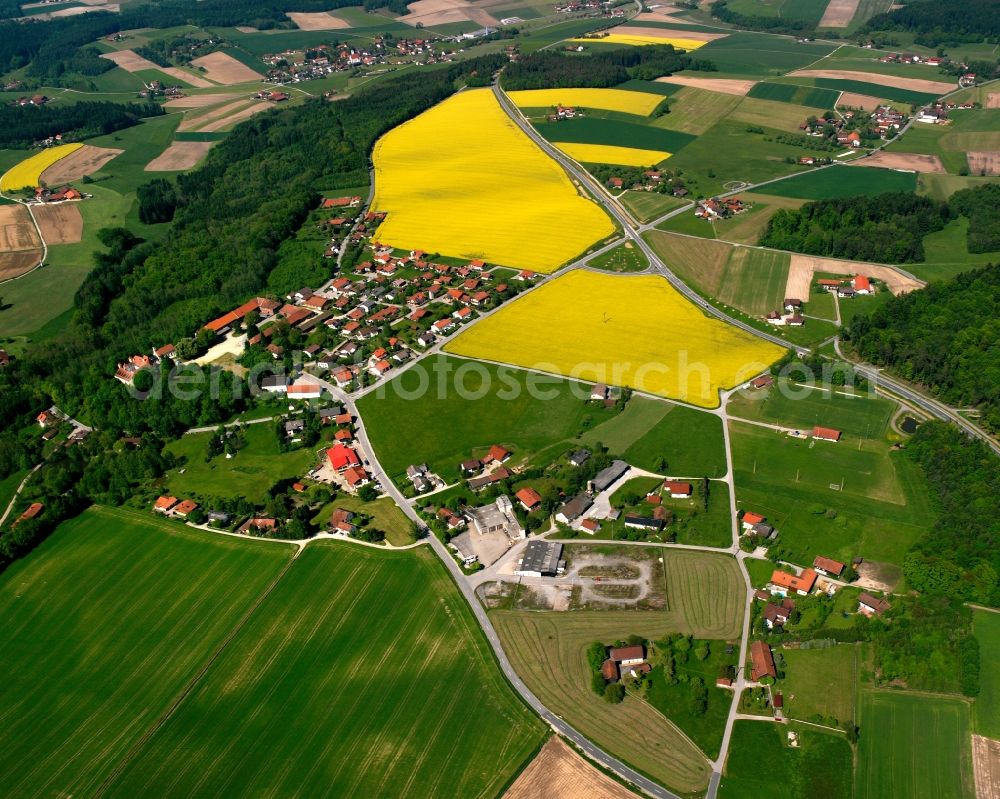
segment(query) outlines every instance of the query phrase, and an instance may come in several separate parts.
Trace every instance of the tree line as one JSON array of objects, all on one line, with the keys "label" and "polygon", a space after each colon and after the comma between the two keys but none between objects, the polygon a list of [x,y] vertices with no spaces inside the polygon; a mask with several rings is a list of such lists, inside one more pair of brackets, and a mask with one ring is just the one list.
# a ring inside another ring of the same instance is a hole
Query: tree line
[{"label": "tree line", "polygon": [[781,209],[771,218],[759,242],[763,246],[819,255],[886,263],[908,263],[924,261],[923,237],[930,232],[941,230],[951,216],[949,205],[909,193],[895,192],[871,197],[862,196],[806,203],[799,210]]},{"label": "tree line", "polygon": [[780,16],[773,16],[745,14],[730,9],[726,0],[718,0],[710,5],[710,12],[713,17],[736,27],[751,30],[791,34],[800,34],[804,32],[810,32],[815,29],[815,25],[803,20],[790,19]]},{"label": "tree line", "polygon": [[100,101],[85,101],[80,103],[34,106],[5,105],[0,107],[0,148],[24,148],[60,133],[64,143],[107,134],[138,124],[141,119],[165,114],[161,106],[152,102],[124,104]]},{"label": "tree line", "polygon": [[920,290],[892,298],[869,315],[857,316],[843,332],[842,337],[863,360],[885,367],[902,378],[921,384],[952,405],[979,408],[982,423],[989,430],[1000,431],[1000,265],[989,265],[983,268],[964,273],[952,280],[931,284]]},{"label": "tree line", "polygon": [[605,88],[615,86],[631,79],[650,80],[682,70],[715,70],[711,62],[695,59],[674,49],[672,45],[652,45],[643,47],[618,49],[594,53],[584,57],[547,50],[539,51],[525,56],[505,68],[502,79],[504,88],[509,91],[529,89],[585,87],[592,88]]}]

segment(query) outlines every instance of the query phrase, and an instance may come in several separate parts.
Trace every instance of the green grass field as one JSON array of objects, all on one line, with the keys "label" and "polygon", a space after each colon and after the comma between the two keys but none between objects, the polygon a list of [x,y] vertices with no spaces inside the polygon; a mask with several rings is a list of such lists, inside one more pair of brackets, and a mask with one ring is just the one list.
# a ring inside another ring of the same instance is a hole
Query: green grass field
[{"label": "green grass field", "polygon": [[682,206],[688,204],[685,200],[674,197],[670,194],[628,190],[621,195],[620,200],[624,206],[638,218],[640,222],[648,222]]},{"label": "green grass field", "polygon": [[763,513],[779,532],[778,544],[788,561],[810,564],[816,555],[824,555],[848,563],[856,554],[873,561],[900,565],[907,550],[933,523],[936,513],[931,503],[923,477],[903,453],[890,451],[889,445],[881,440],[868,441],[852,436],[836,443],[794,439],[785,434],[733,421],[731,431],[738,503],[741,507]]},{"label": "green grass field", "polygon": [[[782,725],[764,722],[742,720],[735,723],[729,756],[718,795],[722,799],[747,799],[751,797],[782,797],[786,799],[852,799],[853,794],[851,782],[853,761],[851,747],[844,736],[796,724]],[[788,745],[786,734],[789,729],[798,733],[799,747],[793,748]]]},{"label": "green grass field", "polygon": [[751,16],[765,16],[805,22],[811,25],[816,25],[822,17],[827,4],[827,0],[735,0],[729,3],[729,8],[735,12]]},{"label": "green grass field", "polygon": [[[692,474],[713,476],[725,466],[721,431],[716,417],[701,411],[634,396],[621,413],[586,402],[590,386],[513,369],[440,356],[423,365],[417,366],[390,383],[385,392],[371,392],[358,403],[380,462],[392,478],[402,482],[407,465],[425,462],[448,481],[456,478],[459,461],[484,453],[492,444],[502,444],[513,452],[512,465],[528,460],[543,466],[561,457],[568,449],[601,443],[648,469],[659,454],[665,455],[672,468],[690,470]],[[463,384],[470,397],[462,399],[448,375],[463,368]],[[431,387],[425,393],[416,392],[423,380]],[[417,398],[407,399],[404,392],[415,392]],[[438,394],[438,384],[443,379],[444,390]],[[409,431],[405,437],[398,436],[400,429]]]},{"label": "green grass field", "polygon": [[184,436],[168,444],[166,449],[175,456],[186,458],[182,466],[167,473],[165,491],[182,498],[203,496],[234,497],[240,496],[258,504],[263,503],[267,490],[279,480],[302,476],[315,462],[316,456],[313,450],[304,448],[281,453],[271,423],[246,426],[245,445],[231,460],[220,454],[206,464],[205,456],[209,439],[215,433],[201,433]]},{"label": "green grass field", "polygon": [[772,574],[775,569],[775,565],[771,561],[753,558],[749,558],[743,561],[751,580],[751,584],[755,588],[763,587],[769,581]]},{"label": "green grass field", "polygon": [[821,110],[832,109],[835,105],[839,96],[838,92],[833,90],[764,81],[754,85],[748,94],[749,97],[799,105]]},{"label": "green grass field", "polygon": [[553,142],[563,142],[617,145],[676,153],[696,139],[693,135],[651,125],[639,124],[612,119],[587,116],[553,123],[545,122],[536,122],[535,127],[542,136]]},{"label": "green grass field", "polygon": [[[165,116],[148,119],[135,126],[87,141],[90,145],[119,149],[125,151],[107,164],[99,172],[92,176],[100,186],[125,194],[133,193],[138,186],[146,183],[156,177],[163,177],[164,173],[145,172],[145,166],[164,151],[173,139],[174,133],[181,120],[181,114],[166,114]],[[176,173],[165,173],[172,176]]]},{"label": "green grass field", "polygon": [[855,168],[836,166],[808,172],[756,189],[755,193],[811,200],[836,199],[861,195],[873,196],[888,192],[914,192],[916,188],[916,174],[880,168]]},{"label": "green grass field", "polygon": [[[752,77],[778,76],[793,70],[803,68],[833,51],[834,46],[826,43],[813,43],[801,44],[789,38],[766,34],[740,31],[725,38],[713,41],[698,50],[698,57],[714,62],[721,73]],[[810,0],[810,5],[815,4],[815,0]]]},{"label": "green grass field", "polygon": [[154,725],[265,589],[292,557],[293,547],[232,539],[200,532],[143,513],[94,508],[62,526],[32,554],[8,567],[0,578],[0,625],[3,631],[6,689],[0,697],[0,714],[5,720],[0,735],[5,754],[0,765],[0,779],[8,796],[93,795],[143,733]]},{"label": "green grass field", "polygon": [[8,689],[0,699],[6,723],[0,736],[7,753],[0,770],[7,795],[274,795],[495,796],[543,741],[544,727],[509,689],[461,595],[429,548],[398,554],[331,542],[314,542],[292,563],[293,546],[215,536],[137,512],[94,508],[61,528],[30,556],[9,568],[0,579]]},{"label": "green grass field", "polygon": [[367,796],[451,796],[492,797],[513,776],[544,738],[543,726],[508,688],[469,610],[445,569],[428,548],[406,553],[385,553],[345,544],[321,542],[309,546],[179,709],[129,764],[109,795],[128,797],[169,788],[178,795]]},{"label": "green grass field", "polygon": [[722,302],[752,314],[762,315],[780,309],[787,281],[791,255],[784,252],[736,247],[728,259],[722,281],[716,296]]},{"label": "green grass field", "polygon": [[660,611],[494,611],[490,614],[514,668],[544,703],[605,749],[672,788],[687,793],[703,789],[709,776],[708,762],[691,741],[663,719],[649,704],[630,697],[620,705],[609,705],[591,690],[584,649],[594,640],[611,641],[632,633],[655,639],[671,632],[686,632],[701,638],[731,640],[739,635],[743,600],[743,583],[735,560],[729,556],[668,550],[665,554],[667,609]]},{"label": "green grass field", "polygon": [[2,516],[8,505],[13,498],[18,486],[27,474],[27,470],[17,470],[0,481],[0,516]]},{"label": "green grass field", "polygon": [[854,721],[859,665],[859,644],[842,644],[831,648],[821,649],[785,649],[781,651],[785,661],[785,678],[780,685],[784,698],[784,713],[790,718],[834,726]]},{"label": "green grass field", "polygon": [[897,406],[892,401],[879,397],[858,396],[842,388],[809,388],[783,380],[779,385],[764,390],[748,390],[732,396],[727,407],[728,412],[735,417],[809,430],[816,424],[841,430],[845,435],[855,437],[854,446],[858,437],[882,439],[889,431],[888,423]]},{"label": "green grass field", "polygon": [[970,799],[974,796],[970,741],[970,712],[968,702],[927,695],[879,691],[864,691],[861,696],[859,725],[861,729],[855,794],[858,799],[894,799],[905,796],[910,799]]},{"label": "green grass field", "polygon": [[641,272],[649,267],[649,263],[644,254],[630,242],[626,242],[618,247],[589,261],[587,265],[592,268],[616,273],[629,272]]},{"label": "green grass field", "polygon": [[891,80],[887,80],[884,84],[867,82],[862,80],[853,80],[837,78],[820,78],[796,77],[784,79],[785,82],[802,86],[811,86],[837,93],[842,92],[855,93],[880,98],[898,103],[923,105],[933,100],[939,95],[928,92],[917,91],[893,86]]},{"label": "green grass field", "polygon": [[1000,671],[994,667],[1000,660],[1000,613],[978,610],[973,610],[973,627],[975,636],[980,646],[980,655],[982,664],[990,664],[980,672],[980,693],[975,703],[974,710],[975,731],[981,735],[995,739],[1000,739]]},{"label": "green grass field", "polygon": [[668,84],[656,84],[673,87],[676,92],[671,98],[669,105],[669,113],[662,115],[651,123],[656,126],[692,134],[702,134],[731,113],[741,102],[741,97],[685,86],[679,87]]}]

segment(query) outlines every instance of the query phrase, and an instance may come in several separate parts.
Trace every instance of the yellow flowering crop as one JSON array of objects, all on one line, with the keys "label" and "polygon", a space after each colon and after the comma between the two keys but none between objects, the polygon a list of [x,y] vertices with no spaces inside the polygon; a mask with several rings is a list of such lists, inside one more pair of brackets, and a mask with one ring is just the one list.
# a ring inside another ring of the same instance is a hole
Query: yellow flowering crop
[{"label": "yellow flowering crop", "polygon": [[659,276],[615,276],[577,269],[533,291],[472,326],[444,348],[449,352],[474,358],[482,358],[592,382],[623,386],[709,408],[719,406],[718,390],[739,384],[780,358],[785,350],[704,314]]},{"label": "yellow flowering crop", "polygon": [[632,166],[652,166],[670,157],[669,152],[610,145],[563,142],[553,142],[554,145],[571,157],[580,162]]},{"label": "yellow flowering crop", "polygon": [[648,45],[671,44],[676,48],[688,51],[695,50],[709,43],[708,42],[692,39],[633,34],[616,34],[612,33],[600,38],[577,38],[569,40],[586,44],[599,43],[620,44],[638,46]]},{"label": "yellow flowering crop", "polygon": [[560,105],[590,109],[598,109],[647,116],[653,112],[665,98],[661,95],[647,92],[604,88],[573,88],[569,89],[545,89],[512,91],[507,94],[515,104],[522,108],[546,108]]},{"label": "yellow flowering crop", "polygon": [[416,249],[550,273],[615,231],[611,220],[595,202],[581,195],[558,164],[541,150],[505,114],[489,89],[465,90],[389,132],[376,143],[373,155],[376,171],[373,209],[389,214],[374,235],[377,241],[403,249]]},{"label": "yellow flowering crop", "polygon": [[82,147],[82,143],[73,143],[47,148],[24,160],[17,164],[5,173],[0,180],[0,191],[12,191],[27,187],[38,187],[41,174],[54,163]]}]

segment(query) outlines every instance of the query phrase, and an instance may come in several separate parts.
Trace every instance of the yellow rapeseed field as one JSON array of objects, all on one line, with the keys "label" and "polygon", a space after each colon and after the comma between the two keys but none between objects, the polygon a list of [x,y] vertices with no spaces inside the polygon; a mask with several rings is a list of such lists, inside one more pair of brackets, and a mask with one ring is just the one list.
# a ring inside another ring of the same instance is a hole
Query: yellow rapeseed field
[{"label": "yellow rapeseed field", "polygon": [[734,387],[779,359],[785,350],[705,315],[659,276],[615,276],[577,269],[537,289],[470,327],[444,348],[450,353],[495,361],[595,382],[628,387],[708,408],[719,406],[719,389]]},{"label": "yellow rapeseed field", "polygon": [[563,142],[554,142],[555,146],[579,162],[632,166],[652,166],[670,157],[671,153],[663,151],[652,150],[611,145]]},{"label": "yellow rapeseed field", "polygon": [[38,187],[41,174],[54,163],[82,147],[82,143],[73,143],[47,148],[24,160],[17,164],[5,173],[0,180],[0,191],[12,191],[28,187]]},{"label": "yellow rapeseed field", "polygon": [[403,249],[420,249],[460,258],[479,258],[489,262],[550,273],[615,231],[611,220],[596,203],[580,194],[557,163],[537,147],[505,114],[488,88],[463,91],[386,134],[375,145],[373,157],[376,171],[373,209],[389,214],[375,234],[375,240]]},{"label": "yellow rapeseed field", "polygon": [[671,44],[677,49],[689,51],[705,46],[709,42],[692,39],[631,34],[616,34],[612,33],[606,36],[598,38],[576,38],[569,41],[588,44],[596,42],[601,43],[632,45],[636,46],[666,44]]},{"label": "yellow rapeseed field", "polygon": [[512,91],[507,94],[515,104],[522,108],[546,108],[561,105],[589,109],[598,109],[647,116],[653,112],[664,100],[663,96],[647,92],[604,88],[573,88],[569,89],[545,89]]}]

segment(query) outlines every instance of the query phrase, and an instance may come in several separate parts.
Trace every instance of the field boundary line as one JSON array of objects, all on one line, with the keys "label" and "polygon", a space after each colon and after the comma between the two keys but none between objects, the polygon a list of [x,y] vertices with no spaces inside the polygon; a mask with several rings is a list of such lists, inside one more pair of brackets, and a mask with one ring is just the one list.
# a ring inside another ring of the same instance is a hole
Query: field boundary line
[{"label": "field boundary line", "polygon": [[102,797],[142,751],[151,739],[173,716],[187,697],[192,693],[215,663],[285,576],[301,552],[300,547],[285,564],[275,577],[250,606],[245,613],[181,690],[170,704],[150,725],[140,738],[136,741],[94,793],[94,797]]}]

